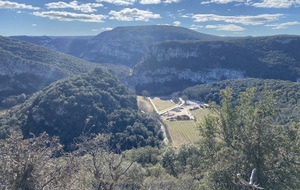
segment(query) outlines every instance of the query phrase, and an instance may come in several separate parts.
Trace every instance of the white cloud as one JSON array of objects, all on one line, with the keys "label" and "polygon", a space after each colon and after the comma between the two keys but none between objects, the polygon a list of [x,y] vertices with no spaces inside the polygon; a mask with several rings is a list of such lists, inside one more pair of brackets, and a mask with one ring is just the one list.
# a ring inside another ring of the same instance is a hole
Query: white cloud
[{"label": "white cloud", "polygon": [[236,16],[226,16],[211,14],[197,14],[192,16],[195,20],[193,21],[198,22],[218,21],[223,21],[227,23],[237,23],[247,25],[261,25],[268,22],[275,21],[284,16],[282,15],[284,14],[264,14],[253,16],[244,15]]},{"label": "white cloud", "polygon": [[141,0],[140,3],[141,4],[160,4],[161,2],[161,0]]},{"label": "white cloud", "polygon": [[275,24],[265,25],[271,27],[273,28],[271,29],[284,29],[289,27],[287,26],[299,25],[300,23],[300,22],[294,21],[296,22],[288,22],[279,24]]},{"label": "white cloud", "polygon": [[132,5],[137,1],[135,0],[96,0],[96,2],[101,2],[99,3],[104,2],[117,5],[126,5],[124,6],[128,5]]},{"label": "white cloud", "polygon": [[181,1],[182,0],[163,0],[163,3],[169,4],[172,3],[177,3]]},{"label": "white cloud", "polygon": [[70,12],[52,11],[47,11],[45,12],[33,12],[32,14],[36,16],[49,18],[49,19],[53,20],[66,21],[73,21],[90,22],[103,22],[103,18],[104,19],[107,17],[104,15],[86,14],[79,14]]},{"label": "white cloud", "polygon": [[177,3],[181,1],[182,0],[141,0],[140,3],[141,4],[158,4],[162,3],[166,4]]},{"label": "white cloud", "polygon": [[92,32],[96,32],[105,31],[109,31],[113,29],[113,28],[108,27],[106,28],[96,29],[92,29]]},{"label": "white cloud", "polygon": [[38,7],[34,7],[31,5],[21,4],[16,2],[6,1],[0,1],[0,9],[24,9],[37,10],[41,9]]},{"label": "white cloud", "polygon": [[255,0],[208,0],[206,1],[202,1],[201,4],[209,4],[213,3],[218,4],[226,4],[235,2],[238,3],[244,3],[245,5],[257,7],[262,8],[291,8],[289,7],[300,5],[300,1],[298,0],[257,0],[259,1]]},{"label": "white cloud", "polygon": [[189,18],[195,15],[193,13],[183,14],[180,13],[179,16],[183,18]]},{"label": "white cloud", "polygon": [[179,21],[174,21],[173,24],[175,26],[180,26],[181,24],[181,22]]},{"label": "white cloud", "polygon": [[262,0],[262,2],[255,3],[251,4],[255,7],[266,8],[289,8],[296,5],[300,5],[300,1],[298,0]]},{"label": "white cloud", "polygon": [[193,25],[195,24],[191,25],[189,29],[194,30],[198,30],[199,28],[203,28],[203,26],[197,25]]},{"label": "white cloud", "polygon": [[140,10],[135,8],[131,9],[130,8],[126,8],[118,12],[116,11],[111,11],[110,10],[109,15],[113,15],[109,18],[114,19],[121,21],[149,21],[149,19],[154,19],[161,18],[159,14],[155,14],[150,11],[144,10]]},{"label": "white cloud", "polygon": [[32,27],[36,27],[38,25],[36,24],[32,24]]},{"label": "white cloud", "polygon": [[78,10],[82,12],[94,12],[98,10],[94,9],[94,8],[98,7],[102,7],[103,5],[98,3],[94,3],[78,4],[78,1],[73,1],[69,3],[64,2],[60,1],[59,2],[55,2],[49,3],[45,5],[48,9],[56,9],[71,8],[75,10]]},{"label": "white cloud", "polygon": [[222,31],[233,31],[235,32],[240,31],[244,31],[245,29],[245,28],[232,24],[225,25],[219,24],[217,25],[206,25],[205,28],[210,29],[215,29],[219,31],[221,30]]},{"label": "white cloud", "polygon": [[109,31],[113,29],[114,28],[108,27],[104,28],[101,28],[102,31]]},{"label": "white cloud", "polygon": [[221,4],[226,4],[234,2],[240,2],[238,3],[243,2],[245,1],[243,0],[210,0],[208,1],[202,1],[201,4],[208,4],[212,3]]}]

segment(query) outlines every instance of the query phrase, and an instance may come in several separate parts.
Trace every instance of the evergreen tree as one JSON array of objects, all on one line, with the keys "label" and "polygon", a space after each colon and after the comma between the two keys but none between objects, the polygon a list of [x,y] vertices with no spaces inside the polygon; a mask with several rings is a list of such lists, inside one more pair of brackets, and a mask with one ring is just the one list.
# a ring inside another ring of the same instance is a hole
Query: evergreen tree
[{"label": "evergreen tree", "polygon": [[257,177],[256,182],[266,189],[297,189],[300,187],[299,136],[299,129],[294,125],[275,125],[278,113],[275,109],[275,102],[272,93],[257,93],[255,88],[251,88],[240,94],[238,101],[233,101],[232,94],[232,89],[228,88],[221,92],[222,97],[221,106],[213,106],[213,114],[206,118],[199,128],[203,136],[203,144],[207,146],[206,150],[211,167],[208,168],[208,185],[213,189],[241,189],[240,185],[237,181],[235,175],[240,172],[244,179],[249,179],[252,169],[257,167]]}]

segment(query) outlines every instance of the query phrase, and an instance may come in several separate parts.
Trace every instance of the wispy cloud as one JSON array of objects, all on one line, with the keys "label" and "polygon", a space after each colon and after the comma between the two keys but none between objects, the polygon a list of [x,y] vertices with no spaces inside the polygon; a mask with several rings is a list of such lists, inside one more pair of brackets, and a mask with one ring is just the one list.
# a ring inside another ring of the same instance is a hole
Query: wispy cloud
[{"label": "wispy cloud", "polygon": [[122,6],[132,5],[137,1],[135,0],[96,0],[96,2],[100,2],[98,3],[104,2],[117,5],[124,5]]},{"label": "wispy cloud", "polygon": [[109,18],[121,21],[149,21],[149,19],[156,19],[161,18],[160,14],[154,14],[153,12],[146,10],[140,10],[136,8],[126,8],[118,12],[116,11],[110,11],[108,14],[112,16]]},{"label": "wispy cloud", "polygon": [[282,15],[284,14],[264,14],[252,16],[247,15],[233,16],[226,16],[211,14],[197,14],[192,16],[195,20],[193,21],[198,22],[218,21],[223,21],[227,23],[237,23],[245,25],[260,25],[264,24],[268,22],[275,21],[284,16]]},{"label": "wispy cloud", "polygon": [[300,5],[300,1],[298,0],[263,0],[260,2],[255,3],[251,4],[255,7],[266,8],[289,8],[296,5]]},{"label": "wispy cloud", "polygon": [[193,25],[195,24],[192,25],[188,28],[192,30],[197,30],[201,28],[203,28],[203,26],[197,25]]},{"label": "wispy cloud", "polygon": [[300,1],[298,0],[257,0],[259,1],[255,0],[208,0],[206,1],[202,1],[201,4],[213,4],[211,3],[218,4],[224,4],[233,3],[237,3],[260,8],[289,8],[293,6],[298,6],[300,5]]},{"label": "wispy cloud", "polygon": [[59,11],[46,11],[44,12],[33,12],[32,14],[36,16],[49,18],[49,19],[53,20],[66,21],[73,21],[90,22],[103,22],[103,18],[104,19],[108,16],[103,15],[89,14],[79,14],[71,12]]},{"label": "wispy cloud", "polygon": [[278,24],[270,24],[265,26],[272,27],[272,29],[284,29],[290,27],[288,26],[299,25],[300,23],[300,22],[297,21],[293,22],[289,22]]},{"label": "wispy cloud", "polygon": [[141,4],[160,4],[161,2],[161,0],[141,0],[140,3]]},{"label": "wispy cloud", "polygon": [[139,3],[142,4],[162,4],[160,3],[169,4],[174,3],[178,3],[182,0],[140,0]]},{"label": "wispy cloud", "polygon": [[212,3],[221,4],[226,4],[234,2],[239,2],[240,3],[245,1],[243,0],[211,0],[207,1],[202,1],[201,4],[208,4]]},{"label": "wispy cloud", "polygon": [[109,31],[113,29],[114,28],[108,27],[106,28],[101,28],[102,31]]},{"label": "wispy cloud", "polygon": [[205,28],[210,29],[215,29],[219,31],[234,31],[232,32],[244,31],[245,29],[245,28],[232,24],[225,25],[219,24],[217,25],[206,25]]},{"label": "wispy cloud", "polygon": [[24,9],[37,10],[41,9],[39,7],[35,7],[31,5],[16,3],[18,2],[4,1],[0,1],[0,9]]},{"label": "wispy cloud", "polygon": [[180,26],[181,24],[181,22],[179,21],[174,21],[173,24],[175,26]]},{"label": "wispy cloud", "polygon": [[163,3],[169,4],[172,3],[178,3],[182,0],[163,0]]},{"label": "wispy cloud", "polygon": [[109,31],[113,29],[114,28],[108,27],[106,28],[96,29],[92,29],[92,32],[96,32],[105,31]]},{"label": "wispy cloud", "polygon": [[93,3],[79,4],[78,1],[73,1],[69,3],[64,2],[60,1],[58,2],[54,2],[45,4],[45,6],[49,9],[59,9],[70,8],[74,10],[78,10],[82,12],[94,12],[98,10],[94,8],[101,7],[104,5],[97,3]]}]

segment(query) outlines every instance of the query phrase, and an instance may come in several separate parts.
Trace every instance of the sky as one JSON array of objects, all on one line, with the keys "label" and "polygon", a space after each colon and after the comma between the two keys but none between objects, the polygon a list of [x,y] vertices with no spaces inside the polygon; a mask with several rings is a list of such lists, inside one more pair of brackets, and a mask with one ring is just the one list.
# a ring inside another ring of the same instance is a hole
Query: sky
[{"label": "sky", "polygon": [[21,35],[36,36],[85,36],[96,35],[104,31],[120,26],[155,25],[168,25],[179,26],[187,28],[203,33],[221,36],[260,36],[284,34],[300,35],[300,0],[84,0],[80,1],[72,0],[26,0],[4,1],[0,0],[0,35],[5,36]]}]

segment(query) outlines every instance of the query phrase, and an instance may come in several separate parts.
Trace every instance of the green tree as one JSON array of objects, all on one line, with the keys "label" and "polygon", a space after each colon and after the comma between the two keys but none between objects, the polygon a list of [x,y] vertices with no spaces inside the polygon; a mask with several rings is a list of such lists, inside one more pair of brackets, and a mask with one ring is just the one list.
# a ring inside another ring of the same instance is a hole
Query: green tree
[{"label": "green tree", "polygon": [[149,91],[145,90],[143,90],[142,93],[143,98],[146,99],[148,97],[150,97],[150,95]]},{"label": "green tree", "polygon": [[300,185],[299,180],[300,175],[299,148],[299,138],[295,134],[299,133],[299,129],[294,125],[277,125],[276,122],[279,113],[275,109],[275,102],[272,93],[257,93],[255,88],[251,88],[240,94],[238,100],[234,101],[232,94],[232,89],[228,88],[221,92],[222,97],[221,106],[213,106],[213,114],[206,118],[200,126],[200,130],[203,136],[203,143],[208,147],[206,150],[211,168],[208,168],[208,185],[213,189],[240,189],[239,184],[232,183],[236,180],[235,175],[240,172],[246,180],[250,176],[252,168],[257,168],[257,182],[263,187],[267,189],[298,189]]}]

